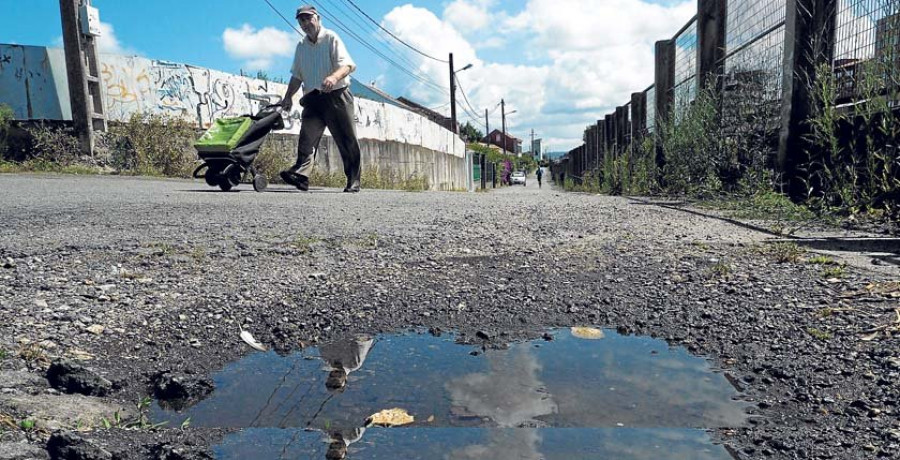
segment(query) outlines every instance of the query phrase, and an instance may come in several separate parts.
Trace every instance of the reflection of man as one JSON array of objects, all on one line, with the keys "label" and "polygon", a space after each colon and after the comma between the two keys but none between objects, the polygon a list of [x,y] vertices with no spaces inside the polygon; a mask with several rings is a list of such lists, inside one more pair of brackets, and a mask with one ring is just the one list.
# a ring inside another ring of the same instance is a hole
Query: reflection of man
[{"label": "reflection of man", "polygon": [[342,460],[346,458],[349,446],[361,439],[365,431],[364,427],[350,429],[334,430],[328,431],[329,439],[329,445],[326,455],[326,460]]},{"label": "reflection of man", "polygon": [[326,127],[329,129],[341,155],[347,180],[344,192],[360,192],[361,156],[354,118],[354,100],[349,88],[350,74],[357,68],[337,33],[322,27],[316,8],[312,6],[302,6],[297,11],[296,18],[306,35],[297,46],[291,71],[292,75],[288,88],[280,104],[286,112],[290,111],[294,94],[303,86],[301,125],[296,165],[281,173],[282,180],[305,192],[309,187],[309,176],[313,169],[312,155]]},{"label": "reflection of man", "polygon": [[324,344],[319,347],[320,357],[328,364],[329,375],[325,384],[329,390],[341,390],[345,387],[349,373],[358,370],[362,365],[374,342],[372,338],[361,336],[350,339]]}]

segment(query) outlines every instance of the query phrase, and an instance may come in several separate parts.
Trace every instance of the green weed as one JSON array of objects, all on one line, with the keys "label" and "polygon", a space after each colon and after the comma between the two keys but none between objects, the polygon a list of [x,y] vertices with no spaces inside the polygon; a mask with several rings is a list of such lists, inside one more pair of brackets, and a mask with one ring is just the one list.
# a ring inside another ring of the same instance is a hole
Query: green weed
[{"label": "green weed", "polygon": [[806,263],[817,265],[830,265],[835,264],[834,259],[828,256],[824,255],[818,255],[808,259]]},{"label": "green weed", "polygon": [[801,261],[804,251],[797,244],[788,242],[777,242],[769,245],[763,248],[762,252],[780,263],[797,263]]},{"label": "green weed", "polygon": [[291,247],[298,250],[300,252],[305,254],[312,250],[312,245],[322,241],[318,238],[312,237],[307,237],[302,235],[298,235],[290,244]]},{"label": "green weed", "polygon": [[198,135],[195,126],[179,118],[150,114],[134,113],[125,124],[112,125],[108,134],[104,139],[104,149],[108,150],[111,164],[123,173],[151,176],[189,177],[193,169],[196,155],[193,145]]},{"label": "green weed", "polygon": [[823,278],[842,278],[845,274],[845,267],[842,265],[831,265],[833,266],[828,266],[823,269],[822,274]]},{"label": "green weed", "polygon": [[825,331],[820,330],[816,328],[808,328],[807,331],[810,335],[819,340],[824,341],[828,340],[832,338],[832,334]]},{"label": "green weed", "polygon": [[719,262],[710,267],[709,272],[712,277],[721,278],[726,278],[732,274],[733,270],[731,265],[727,262],[723,261],[719,261]]}]

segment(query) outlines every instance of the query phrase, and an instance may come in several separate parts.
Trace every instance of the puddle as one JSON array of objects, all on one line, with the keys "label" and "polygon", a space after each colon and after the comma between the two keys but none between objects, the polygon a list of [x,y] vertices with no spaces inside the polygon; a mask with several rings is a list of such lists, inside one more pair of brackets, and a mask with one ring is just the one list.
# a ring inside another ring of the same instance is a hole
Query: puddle
[{"label": "puddle", "polygon": [[[453,343],[453,336],[398,335],[363,338],[328,344],[283,357],[271,352],[253,354],[214,375],[216,390],[205,400],[179,413],[155,407],[152,415],[155,422],[167,420],[176,427],[189,415],[193,427],[244,428],[215,447],[217,458],[242,458],[252,452],[258,458],[298,457],[325,458],[348,458],[473,458],[560,459],[605,457],[624,459],[731,459],[723,447],[711,444],[706,429],[742,426],[746,422],[745,405],[734,400],[738,393],[721,374],[715,373],[707,361],[655,339],[619,335],[607,330],[601,340],[577,339],[568,328],[552,332],[555,339],[514,344],[505,350],[486,350]],[[403,408],[416,418],[412,424],[396,428],[363,428],[366,417],[389,408]]]}]

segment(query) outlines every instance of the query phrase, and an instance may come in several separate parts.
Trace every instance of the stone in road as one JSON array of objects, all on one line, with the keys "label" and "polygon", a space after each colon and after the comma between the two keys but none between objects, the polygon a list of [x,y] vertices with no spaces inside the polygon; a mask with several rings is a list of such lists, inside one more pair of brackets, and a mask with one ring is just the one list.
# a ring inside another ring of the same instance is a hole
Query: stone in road
[{"label": "stone in road", "polygon": [[[861,458],[898,456],[899,341],[884,333],[866,342],[860,339],[873,327],[890,332],[896,305],[889,288],[865,290],[867,285],[888,280],[881,275],[848,268],[839,280],[823,277],[823,268],[764,243],[770,236],[714,219],[625,198],[563,193],[548,186],[510,187],[486,193],[411,193],[369,190],[351,195],[320,189],[306,194],[275,186],[268,193],[213,191],[200,182],[108,177],[0,175],[0,223],[0,389],[0,416],[27,417],[28,406],[8,404],[36,392],[7,385],[8,376],[25,370],[40,377],[53,358],[74,359],[113,385],[109,401],[129,406],[149,393],[152,380],[164,372],[204,375],[249,352],[239,337],[239,324],[265,345],[283,351],[349,333],[400,332],[414,327],[461,331],[463,340],[503,342],[540,336],[547,327],[581,325],[612,327],[624,332],[658,336],[713,359],[754,404],[752,425],[716,434],[742,458]],[[107,450],[139,442],[149,453],[191,434],[173,430],[155,434],[112,430],[91,434]]]}]

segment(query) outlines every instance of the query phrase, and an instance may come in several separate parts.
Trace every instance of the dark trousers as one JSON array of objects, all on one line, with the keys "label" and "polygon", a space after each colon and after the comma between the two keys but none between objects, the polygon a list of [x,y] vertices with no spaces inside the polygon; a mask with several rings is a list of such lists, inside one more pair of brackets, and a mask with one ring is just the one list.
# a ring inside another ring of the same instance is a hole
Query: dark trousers
[{"label": "dark trousers", "polygon": [[299,137],[297,162],[295,168],[295,172],[309,178],[313,168],[313,154],[320,141],[325,128],[328,128],[338,147],[343,163],[348,186],[360,180],[361,172],[361,154],[356,132],[355,121],[354,99],[348,87],[327,93],[320,93],[308,95],[301,116],[301,128]]}]

